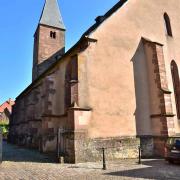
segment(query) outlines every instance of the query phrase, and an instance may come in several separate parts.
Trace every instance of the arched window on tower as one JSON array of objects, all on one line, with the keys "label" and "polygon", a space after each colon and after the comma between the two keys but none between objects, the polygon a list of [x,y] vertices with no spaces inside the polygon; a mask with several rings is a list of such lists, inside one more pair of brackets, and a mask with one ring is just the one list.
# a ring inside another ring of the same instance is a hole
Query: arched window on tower
[{"label": "arched window on tower", "polygon": [[180,81],[179,76],[178,67],[175,61],[173,60],[171,63],[171,69],[173,82],[174,90],[176,104],[177,114],[178,119],[180,119]]},{"label": "arched window on tower", "polygon": [[167,35],[172,37],[173,35],[172,36],[172,31],[170,19],[167,13],[164,13],[164,20],[166,29]]}]

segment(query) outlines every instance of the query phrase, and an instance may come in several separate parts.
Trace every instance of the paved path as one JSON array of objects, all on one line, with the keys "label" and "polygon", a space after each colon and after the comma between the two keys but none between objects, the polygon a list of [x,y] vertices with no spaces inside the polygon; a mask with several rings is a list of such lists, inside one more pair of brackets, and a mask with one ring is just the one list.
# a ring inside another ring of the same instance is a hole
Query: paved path
[{"label": "paved path", "polygon": [[142,165],[138,165],[135,160],[124,160],[117,162],[107,164],[108,170],[102,171],[102,163],[85,163],[74,165],[69,164],[63,165],[53,163],[45,156],[35,151],[25,149],[21,149],[13,145],[9,145],[5,143],[3,147],[4,148],[3,157],[4,155],[4,160],[0,167],[0,180],[67,180],[86,180],[117,179],[129,180],[140,179],[156,179],[160,180],[169,179],[167,180],[174,179],[180,180],[180,165],[170,165],[163,160],[144,160]]}]

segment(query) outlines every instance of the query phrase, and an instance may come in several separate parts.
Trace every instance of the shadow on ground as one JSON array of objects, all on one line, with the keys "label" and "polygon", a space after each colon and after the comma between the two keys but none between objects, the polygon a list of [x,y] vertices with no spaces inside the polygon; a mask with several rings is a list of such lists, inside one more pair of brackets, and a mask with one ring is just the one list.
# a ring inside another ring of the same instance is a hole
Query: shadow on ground
[{"label": "shadow on ground", "polygon": [[47,155],[39,153],[39,152],[35,150],[31,150],[22,148],[15,145],[9,144],[8,143],[4,141],[3,144],[3,161],[21,162],[29,162],[46,163],[55,163],[55,159]]},{"label": "shadow on ground", "polygon": [[180,165],[176,164],[169,164],[164,160],[144,160],[142,163],[142,165],[139,165],[140,167],[136,169],[127,170],[112,172],[107,173],[103,174],[106,175],[115,176],[120,178],[127,177],[135,178],[154,179],[158,180],[167,179],[180,179]]}]

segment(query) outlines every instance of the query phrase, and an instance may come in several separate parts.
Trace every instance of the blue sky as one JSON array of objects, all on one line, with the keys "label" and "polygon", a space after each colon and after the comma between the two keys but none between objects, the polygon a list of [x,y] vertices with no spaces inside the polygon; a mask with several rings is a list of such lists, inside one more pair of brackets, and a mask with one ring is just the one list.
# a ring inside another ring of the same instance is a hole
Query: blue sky
[{"label": "blue sky", "polygon": [[[16,0],[10,1],[4,0],[0,0],[0,104],[9,98],[15,99],[21,91],[22,92],[31,82],[32,70],[33,40],[33,36],[38,23],[39,18],[44,4],[44,0]],[[80,37],[86,29],[94,23],[96,16],[104,14],[108,10],[116,3],[120,0],[75,0],[59,0],[59,3],[64,22],[67,30],[66,33],[66,50],[70,48]]]}]

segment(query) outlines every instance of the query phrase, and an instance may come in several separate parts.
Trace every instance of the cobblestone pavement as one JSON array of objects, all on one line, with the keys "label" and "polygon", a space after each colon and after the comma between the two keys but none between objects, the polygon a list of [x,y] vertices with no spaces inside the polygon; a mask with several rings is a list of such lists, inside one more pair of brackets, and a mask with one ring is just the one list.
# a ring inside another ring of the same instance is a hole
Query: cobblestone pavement
[{"label": "cobblestone pavement", "polygon": [[180,165],[171,165],[167,163],[163,160],[143,160],[142,165],[138,165],[136,160],[124,160],[117,162],[111,162],[107,163],[108,170],[104,171],[102,169],[102,163],[83,163],[74,165],[68,164],[62,165],[51,162],[46,156],[39,153],[35,151],[25,149],[21,149],[15,146],[4,143],[3,149],[4,149],[3,155],[4,159],[3,163],[0,166],[0,180],[62,180],[86,180],[117,179],[121,179],[125,180],[134,179],[169,179],[167,180],[174,179],[180,180]]}]

